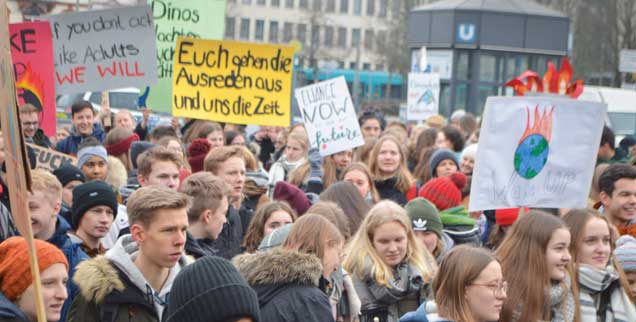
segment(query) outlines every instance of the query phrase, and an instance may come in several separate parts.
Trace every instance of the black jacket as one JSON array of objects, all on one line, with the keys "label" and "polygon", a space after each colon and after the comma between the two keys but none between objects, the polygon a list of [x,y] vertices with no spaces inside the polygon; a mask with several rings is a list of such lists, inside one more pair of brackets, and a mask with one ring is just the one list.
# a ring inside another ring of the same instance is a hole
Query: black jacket
[{"label": "black jacket", "polygon": [[186,236],[185,253],[190,256],[194,257],[196,259],[206,256],[213,256],[217,254],[203,248],[197,240],[193,238],[193,236],[188,232]]},{"label": "black jacket", "polygon": [[25,138],[25,141],[34,143],[35,144],[42,147],[48,148],[52,147],[52,143],[48,137],[45,134],[41,128],[38,128],[34,134],[33,137],[29,138]]},{"label": "black jacket", "polygon": [[407,203],[405,193],[398,190],[396,186],[397,182],[397,177],[393,177],[388,179],[382,180],[374,180],[374,183],[377,190],[381,199],[388,199],[397,203],[402,206],[403,206]]},{"label": "black jacket", "polygon": [[230,206],[227,213],[227,221],[224,225],[221,233],[216,240],[199,240],[199,244],[205,252],[214,254],[229,260],[238,254],[242,253],[242,249],[241,245],[243,237],[243,231],[241,219],[238,212],[234,207]]},{"label": "black jacket", "polygon": [[237,256],[233,261],[239,271],[257,293],[263,321],[293,322],[297,321],[310,322],[330,322],[334,321],[328,296],[318,288],[320,278],[322,274],[322,267],[321,262],[315,255],[277,248],[268,252],[262,252]]}]

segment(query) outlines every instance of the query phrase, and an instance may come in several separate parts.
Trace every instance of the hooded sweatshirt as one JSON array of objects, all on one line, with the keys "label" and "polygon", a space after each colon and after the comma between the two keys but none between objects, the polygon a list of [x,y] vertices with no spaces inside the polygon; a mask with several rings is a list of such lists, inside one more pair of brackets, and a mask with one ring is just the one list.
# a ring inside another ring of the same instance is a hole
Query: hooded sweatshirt
[{"label": "hooded sweatshirt", "polygon": [[23,322],[28,322],[30,321],[23,311],[22,311],[13,303],[9,301],[0,290],[0,321]]}]

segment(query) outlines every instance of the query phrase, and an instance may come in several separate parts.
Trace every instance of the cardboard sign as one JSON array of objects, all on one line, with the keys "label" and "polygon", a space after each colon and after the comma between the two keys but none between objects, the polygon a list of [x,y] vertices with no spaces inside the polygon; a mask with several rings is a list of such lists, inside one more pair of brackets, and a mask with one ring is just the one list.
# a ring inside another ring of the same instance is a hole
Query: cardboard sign
[{"label": "cardboard sign", "polygon": [[39,146],[35,144],[26,144],[33,149],[36,155],[36,162],[37,160],[36,168],[46,170],[51,172],[57,169],[63,165],[63,164],[68,163],[75,165],[77,164],[77,160],[75,157],[62,153],[56,151],[51,149]]},{"label": "cardboard sign", "polygon": [[28,102],[39,110],[39,126],[48,137],[56,134],[56,111],[53,54],[52,36],[50,26],[47,21],[38,21],[13,24],[9,25],[11,50],[14,72],[16,76],[16,87],[19,107]]},{"label": "cardboard sign", "polygon": [[179,37],[177,41],[174,62],[172,107],[173,116],[202,119],[237,124],[251,124],[287,127],[290,123],[290,109],[294,47],[225,41],[221,41]]},{"label": "cardboard sign", "polygon": [[171,109],[173,62],[176,41],[178,36],[194,38],[216,39],[221,40],[224,36],[226,0],[194,0],[180,1],[158,0],[147,0],[152,8],[153,16],[156,27],[157,67],[158,82],[150,88],[145,104],[154,111],[169,113]]},{"label": "cardboard sign", "polygon": [[470,211],[478,210],[523,207],[558,208],[585,208],[590,188],[600,140],[602,132],[606,107],[604,104],[558,97],[489,97],[484,112],[478,149],[471,187]]},{"label": "cardboard sign", "polygon": [[55,77],[56,90],[58,94],[65,93],[70,94],[87,91],[98,91],[126,87],[151,85],[157,81],[155,32],[150,5],[103,10],[68,13],[50,16],[54,47]]},{"label": "cardboard sign", "polygon": [[438,114],[439,106],[440,80],[439,74],[423,73],[409,73],[408,78],[407,120],[418,121],[422,121],[433,115]]},{"label": "cardboard sign", "polygon": [[355,148],[364,144],[364,140],[356,117],[355,110],[345,80],[343,76],[296,89],[295,96],[300,107],[303,120],[308,133],[311,147],[317,147],[323,157],[328,155]]}]

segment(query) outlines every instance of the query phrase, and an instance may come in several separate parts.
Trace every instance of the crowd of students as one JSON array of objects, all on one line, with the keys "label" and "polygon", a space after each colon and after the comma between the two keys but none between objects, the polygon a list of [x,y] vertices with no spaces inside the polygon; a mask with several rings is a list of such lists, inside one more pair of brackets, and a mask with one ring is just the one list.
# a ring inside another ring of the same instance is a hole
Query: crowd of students
[{"label": "crowd of students", "polygon": [[[478,120],[469,113],[455,112],[448,121],[438,114],[419,124],[389,123],[377,112],[364,112],[359,119],[365,145],[324,157],[310,146],[303,123],[284,128],[262,126],[252,134],[242,126],[192,119],[148,128],[148,111],[138,124],[127,111],[96,114],[90,102],[78,101],[71,108],[73,127],[65,135],[47,138],[38,127],[37,110],[26,104],[20,114],[25,141],[76,156],[76,165],[65,164],[54,171],[32,170],[28,203],[41,280],[47,322],[182,321],[359,321],[363,322],[432,321],[484,322],[489,321],[552,321],[557,322],[636,321],[636,169],[633,164],[636,140],[625,138],[617,151],[611,130],[605,127],[599,147],[597,164],[587,209],[503,209],[469,212],[467,208],[479,137]],[[0,321],[36,321],[35,290],[29,268],[26,241],[15,228],[6,184],[2,181],[0,212]],[[33,152],[28,151],[33,168],[36,164]],[[0,148],[0,163],[4,163],[4,154]]]}]

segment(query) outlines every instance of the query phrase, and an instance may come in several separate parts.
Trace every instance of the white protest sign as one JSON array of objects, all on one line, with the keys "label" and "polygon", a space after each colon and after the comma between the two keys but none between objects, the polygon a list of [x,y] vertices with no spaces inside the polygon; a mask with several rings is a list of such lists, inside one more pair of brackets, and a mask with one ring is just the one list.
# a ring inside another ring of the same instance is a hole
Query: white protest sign
[{"label": "white protest sign", "polygon": [[518,207],[522,206],[548,208],[585,208],[590,188],[606,111],[605,104],[557,97],[489,97],[484,111],[476,162],[472,179],[469,211]]},{"label": "white protest sign", "polygon": [[139,87],[154,84],[157,79],[156,46],[154,26],[150,5],[93,11],[66,13],[49,17],[53,36],[56,93],[60,94],[65,93],[74,93],[135,86]]},{"label": "white protest sign", "polygon": [[304,123],[309,136],[310,146],[318,148],[322,156],[326,156],[363,145],[364,142],[356,116],[355,111],[345,80],[343,76],[296,89],[295,96],[299,105]]},{"label": "white protest sign", "polygon": [[422,121],[433,115],[438,114],[439,104],[440,80],[439,74],[423,73],[409,73],[408,78],[407,119],[413,121]]}]

